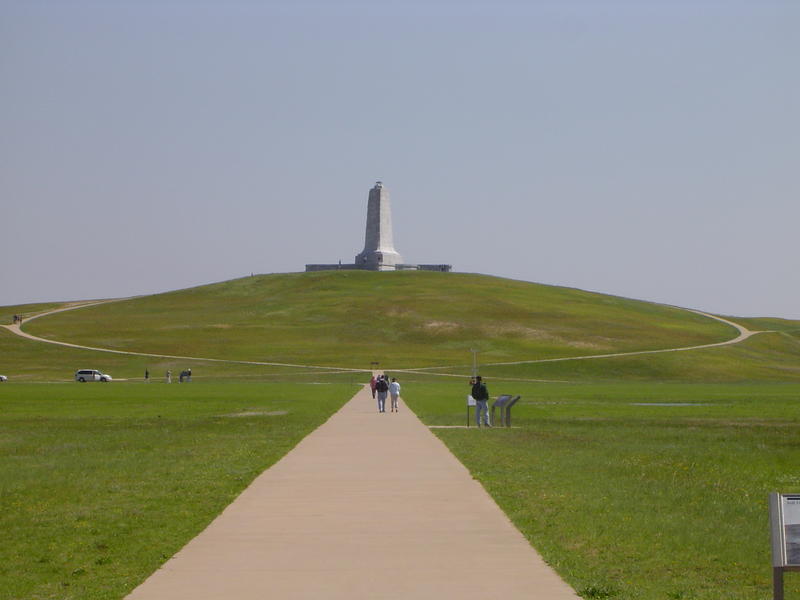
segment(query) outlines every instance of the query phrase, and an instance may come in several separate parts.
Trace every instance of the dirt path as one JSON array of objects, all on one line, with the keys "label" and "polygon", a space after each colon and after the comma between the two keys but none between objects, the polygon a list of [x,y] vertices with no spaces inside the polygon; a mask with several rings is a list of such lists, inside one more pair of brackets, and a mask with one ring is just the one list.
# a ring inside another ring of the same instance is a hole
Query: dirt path
[{"label": "dirt path", "polygon": [[398,413],[378,413],[367,384],[330,420],[305,438],[280,461],[260,475],[221,515],[130,595],[127,600],[261,600],[265,598],[345,600],[403,599],[516,600],[578,600],[578,596],[550,569],[480,485],[437,438],[401,402]]}]

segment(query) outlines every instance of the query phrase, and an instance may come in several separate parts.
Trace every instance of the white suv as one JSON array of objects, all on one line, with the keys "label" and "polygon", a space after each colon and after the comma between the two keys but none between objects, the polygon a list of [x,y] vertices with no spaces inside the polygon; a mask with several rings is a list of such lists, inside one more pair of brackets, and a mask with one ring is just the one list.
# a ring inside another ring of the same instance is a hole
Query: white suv
[{"label": "white suv", "polygon": [[75,380],[79,382],[86,382],[93,381],[108,382],[112,380],[111,375],[104,374],[97,370],[91,370],[85,369],[83,370],[78,370],[75,374]]}]

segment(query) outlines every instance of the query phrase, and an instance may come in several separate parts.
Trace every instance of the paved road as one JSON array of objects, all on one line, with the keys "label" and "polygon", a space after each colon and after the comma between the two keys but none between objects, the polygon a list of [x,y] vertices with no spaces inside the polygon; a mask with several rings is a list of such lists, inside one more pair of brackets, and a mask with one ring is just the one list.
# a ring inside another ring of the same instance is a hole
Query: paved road
[{"label": "paved road", "polygon": [[335,415],[257,479],[211,525],[127,597],[131,600],[209,600],[318,599],[333,600],[435,599],[484,600],[488,598],[539,600],[575,600],[579,598],[543,561],[482,488],[448,450],[401,402],[399,413],[377,413],[367,385]]}]

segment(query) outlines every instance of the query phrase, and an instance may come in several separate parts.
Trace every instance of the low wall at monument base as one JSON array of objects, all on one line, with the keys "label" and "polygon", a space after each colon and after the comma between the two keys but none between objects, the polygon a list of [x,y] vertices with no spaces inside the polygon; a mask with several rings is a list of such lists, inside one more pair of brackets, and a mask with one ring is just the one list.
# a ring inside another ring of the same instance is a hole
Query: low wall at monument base
[{"label": "low wall at monument base", "polygon": [[396,270],[419,270],[443,272],[450,272],[452,269],[452,265],[442,264],[427,264],[413,265],[401,264],[392,266],[388,265],[379,266],[375,265],[343,264],[340,263],[336,264],[309,264],[305,265],[305,272],[340,270],[371,270],[375,271],[379,270],[383,271]]},{"label": "low wall at monument base", "polygon": [[360,265],[352,264],[309,264],[305,265],[305,271],[308,272],[319,271],[342,270],[362,270],[362,267]]}]

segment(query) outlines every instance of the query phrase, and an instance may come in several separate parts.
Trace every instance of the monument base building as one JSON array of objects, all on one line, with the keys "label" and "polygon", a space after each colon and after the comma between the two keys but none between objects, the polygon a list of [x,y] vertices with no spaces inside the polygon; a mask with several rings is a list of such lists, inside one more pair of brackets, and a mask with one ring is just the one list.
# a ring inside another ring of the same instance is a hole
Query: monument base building
[{"label": "monument base building", "polygon": [[353,269],[378,271],[399,270],[423,270],[445,272],[450,272],[453,266],[445,264],[427,264],[417,265],[405,264],[393,244],[391,213],[388,191],[379,180],[369,192],[364,250],[355,257],[355,262],[351,264],[306,264],[306,271],[319,271]]}]

